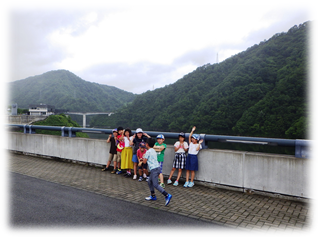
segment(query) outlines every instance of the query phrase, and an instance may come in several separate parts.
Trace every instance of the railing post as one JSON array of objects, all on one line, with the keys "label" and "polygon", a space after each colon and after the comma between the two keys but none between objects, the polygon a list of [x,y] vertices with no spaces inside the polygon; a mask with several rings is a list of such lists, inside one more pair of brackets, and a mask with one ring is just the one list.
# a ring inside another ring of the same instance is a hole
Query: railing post
[{"label": "railing post", "polygon": [[311,152],[310,145],[310,141],[306,140],[297,140],[296,138],[295,145],[295,157],[300,158],[310,158]]},{"label": "railing post", "polygon": [[65,131],[64,130],[65,126],[61,127],[61,136],[64,137],[65,135]]},{"label": "railing post", "polygon": [[206,134],[200,134],[200,140],[203,139],[203,141],[201,145],[202,145],[202,149],[208,149],[208,143],[205,138],[206,138]]},{"label": "railing post", "polygon": [[35,130],[33,128],[32,130],[32,125],[29,125],[29,134],[35,134]]},{"label": "railing post", "polygon": [[76,133],[72,131],[72,127],[69,127],[68,130],[68,136],[71,137],[76,137]]}]

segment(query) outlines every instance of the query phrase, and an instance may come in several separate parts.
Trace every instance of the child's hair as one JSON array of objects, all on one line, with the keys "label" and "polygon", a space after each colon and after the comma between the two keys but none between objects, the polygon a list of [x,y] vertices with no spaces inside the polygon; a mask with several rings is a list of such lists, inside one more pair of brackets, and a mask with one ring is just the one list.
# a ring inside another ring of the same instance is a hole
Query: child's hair
[{"label": "child's hair", "polygon": [[155,140],[152,138],[148,138],[146,142],[149,146],[150,147],[152,148],[153,146],[154,148]]},{"label": "child's hair", "polygon": [[133,136],[132,135],[131,129],[127,128],[125,129],[123,134],[125,135],[125,132],[128,131],[129,131],[129,137]]},{"label": "child's hair", "polygon": [[123,127],[119,127],[118,126],[117,131],[123,130]]}]

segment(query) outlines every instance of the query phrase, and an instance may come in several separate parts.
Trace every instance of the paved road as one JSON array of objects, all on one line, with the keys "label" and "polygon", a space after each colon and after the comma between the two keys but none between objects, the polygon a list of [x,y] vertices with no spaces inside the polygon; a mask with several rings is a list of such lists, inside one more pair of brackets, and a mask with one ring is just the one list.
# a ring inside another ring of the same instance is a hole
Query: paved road
[{"label": "paved road", "polygon": [[186,227],[190,225],[192,227],[225,228],[213,223],[195,219],[180,215],[163,211],[148,207],[123,201],[86,191],[66,186],[15,173],[11,173],[11,223],[15,226],[22,226],[39,225],[50,226],[54,225],[65,226],[92,225],[103,226],[133,226],[137,227],[142,226],[167,226]]}]

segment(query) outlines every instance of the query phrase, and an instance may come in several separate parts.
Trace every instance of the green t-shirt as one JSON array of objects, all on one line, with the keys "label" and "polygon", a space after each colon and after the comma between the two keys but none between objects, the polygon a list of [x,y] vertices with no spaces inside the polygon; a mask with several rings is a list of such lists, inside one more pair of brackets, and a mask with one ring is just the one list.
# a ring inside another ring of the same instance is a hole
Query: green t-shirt
[{"label": "green t-shirt", "polygon": [[158,162],[163,162],[164,160],[164,154],[166,147],[167,147],[165,143],[162,143],[161,145],[157,142],[156,141],[155,146],[164,146],[165,147],[161,152],[157,152],[157,156]]}]

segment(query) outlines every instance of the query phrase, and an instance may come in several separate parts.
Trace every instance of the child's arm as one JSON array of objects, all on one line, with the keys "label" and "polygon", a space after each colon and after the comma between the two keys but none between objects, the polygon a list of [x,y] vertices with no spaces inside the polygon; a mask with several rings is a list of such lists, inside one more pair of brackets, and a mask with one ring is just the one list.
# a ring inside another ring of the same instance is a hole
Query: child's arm
[{"label": "child's arm", "polygon": [[111,134],[110,134],[106,142],[109,143],[112,136]]},{"label": "child's arm", "polygon": [[154,146],[153,148],[156,152],[160,152],[165,149],[165,146]]},{"label": "child's arm", "polygon": [[134,134],[131,138],[130,142],[129,140],[129,145],[132,146],[134,145],[134,142],[133,142],[136,135]]},{"label": "child's arm", "polygon": [[195,149],[198,151],[200,150],[201,144],[203,141],[203,140],[202,138],[199,142],[199,146]]},{"label": "child's arm", "polygon": [[148,138],[151,138],[151,136],[146,133],[144,133],[142,134]]},{"label": "child's arm", "polygon": [[175,145],[174,150],[175,148],[175,152],[179,150],[180,148],[180,146],[176,147]]},{"label": "child's arm", "polygon": [[193,126],[193,127],[189,136],[189,145],[191,142],[191,138],[193,134],[194,130],[195,132],[196,126]]},{"label": "child's arm", "polygon": [[[180,142],[176,142],[174,146],[175,152],[177,152],[180,148],[184,148],[181,144]],[[178,144],[178,145],[177,146],[177,144]]]}]

